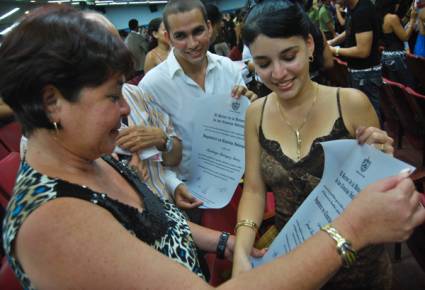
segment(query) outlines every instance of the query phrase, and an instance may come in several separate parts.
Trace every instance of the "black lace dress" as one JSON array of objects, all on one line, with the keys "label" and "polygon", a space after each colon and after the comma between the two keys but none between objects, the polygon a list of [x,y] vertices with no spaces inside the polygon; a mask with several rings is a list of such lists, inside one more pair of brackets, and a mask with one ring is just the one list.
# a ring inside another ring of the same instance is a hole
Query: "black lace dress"
[{"label": "black lace dress", "polygon": [[[353,138],[345,126],[341,114],[339,95],[338,89],[337,100],[339,113],[339,117],[335,122],[331,131],[328,135],[321,137],[315,139],[309,153],[297,162],[286,156],[281,149],[280,144],[276,141],[267,139],[264,135],[262,127],[263,112],[267,99],[264,101],[259,130],[259,140],[262,148],[261,155],[261,169],[263,178],[266,184],[274,193],[276,208],[275,224],[279,232],[307,197],[312,190],[316,187],[322,177],[324,165],[324,152],[319,142],[341,139],[351,139]],[[354,266],[349,269],[342,268],[322,289],[346,290],[351,289],[366,289],[370,290],[377,289],[390,289],[392,277],[391,265],[388,254],[385,250],[383,245],[366,248],[359,252],[359,256]]]}]

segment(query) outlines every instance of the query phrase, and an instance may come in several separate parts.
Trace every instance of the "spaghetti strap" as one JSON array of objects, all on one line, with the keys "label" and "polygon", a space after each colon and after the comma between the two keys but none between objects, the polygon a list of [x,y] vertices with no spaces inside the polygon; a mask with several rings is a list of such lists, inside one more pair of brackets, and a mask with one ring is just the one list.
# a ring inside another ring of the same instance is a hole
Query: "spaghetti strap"
[{"label": "spaghetti strap", "polygon": [[337,104],[339,115],[342,118],[341,106],[340,101],[340,89],[338,86],[337,91]]},{"label": "spaghetti strap", "polygon": [[260,128],[262,128],[263,114],[264,110],[268,97],[267,95],[264,100],[261,112],[260,123]]}]

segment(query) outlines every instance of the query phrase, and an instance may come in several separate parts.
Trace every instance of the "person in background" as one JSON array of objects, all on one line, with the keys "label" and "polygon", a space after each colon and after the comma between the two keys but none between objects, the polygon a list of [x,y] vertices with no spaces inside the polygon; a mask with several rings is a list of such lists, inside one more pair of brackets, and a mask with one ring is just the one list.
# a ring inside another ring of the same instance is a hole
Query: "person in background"
[{"label": "person in background", "polygon": [[4,103],[4,102],[1,97],[0,100],[0,127],[1,127],[9,123],[14,120],[14,116],[13,112],[8,105]]},{"label": "person in background", "polygon": [[405,30],[402,24],[400,18],[397,14],[398,1],[392,0],[382,0],[382,37],[384,49],[382,52],[381,60],[384,74],[391,80],[401,83],[410,87],[414,88],[414,81],[412,76],[407,67],[406,56],[406,52],[404,42],[408,41],[414,29],[417,15],[413,5],[410,14],[410,19]]},{"label": "person in background", "polygon": [[225,40],[224,30],[224,26],[223,17],[217,6],[213,4],[206,4],[205,7],[207,13],[207,17],[211,24],[213,33],[210,40],[211,44],[210,45],[209,51],[218,55],[225,56],[229,56],[229,47]]},{"label": "person in background", "polygon": [[[190,229],[184,218],[172,204],[160,200],[145,186],[135,174],[120,162],[106,155],[114,150],[121,119],[129,114],[129,108],[121,94],[123,78],[133,67],[130,54],[120,40],[97,22],[87,18],[87,14],[64,5],[54,5],[33,10],[8,34],[0,51],[0,93],[28,131],[28,153],[20,168],[13,196],[9,204],[3,227],[4,246],[8,261],[24,288],[32,290],[93,289],[191,289],[202,290],[213,289],[201,278],[194,253],[194,241],[229,258],[232,254],[231,239],[219,238],[215,231],[205,231],[196,238],[196,226]],[[415,226],[425,221],[425,210],[418,206],[418,196],[409,180],[404,175],[381,181],[361,192],[343,214],[333,222],[334,227],[350,239],[354,250],[376,243],[406,240]],[[321,231],[290,254],[252,272],[244,274],[221,285],[218,289],[259,289],[270,288],[303,290],[319,288],[342,264],[333,240]],[[26,81],[24,86],[21,81],[24,76]]]},{"label": "person in background", "polygon": [[[370,0],[346,0],[349,11],[346,21],[346,28],[344,32],[328,42],[331,46],[332,53],[338,57],[342,57],[347,61],[350,86],[360,90],[367,95],[380,118],[380,113],[379,92],[382,85],[382,69],[379,51],[379,43],[381,27],[378,17],[378,12]],[[344,47],[336,46],[344,42]]]},{"label": "person in background", "polygon": [[166,59],[170,50],[170,46],[168,40],[165,36],[165,28],[161,16],[150,21],[148,28],[148,32],[151,38],[150,49],[146,57],[144,68],[144,72],[145,74],[151,69]]},{"label": "person in background", "polygon": [[330,8],[330,0],[322,0],[321,3],[318,13],[318,19],[320,30],[324,33],[327,40],[328,40],[332,39],[336,37],[335,30],[334,20],[331,13]]},{"label": "person in background", "polygon": [[[393,153],[392,140],[384,131],[377,128],[379,124],[377,116],[367,97],[361,91],[350,88],[338,88],[320,85],[311,80],[309,74],[309,67],[316,45],[311,34],[308,17],[299,5],[282,1],[265,1],[253,7],[244,23],[243,37],[245,44],[249,46],[253,57],[256,71],[266,86],[272,90],[271,94],[251,104],[246,114],[245,137],[245,172],[243,193],[239,204],[235,251],[233,269],[234,276],[251,269],[249,254],[253,246],[256,235],[256,229],[260,226],[264,212],[266,187],[273,191],[276,203],[275,212],[275,220],[276,234],[281,230],[321,180],[324,169],[324,152],[319,142],[356,138],[360,144],[368,143],[389,154]],[[389,289],[391,282],[391,263],[383,245],[378,244],[358,252],[358,260],[351,265],[350,269],[341,269],[322,289]]]},{"label": "person in background", "polygon": [[418,56],[425,57],[425,8],[421,8],[419,11],[418,16],[418,30],[419,32],[417,36],[416,43],[414,49],[414,54]]},{"label": "person in background", "polygon": [[145,58],[148,51],[148,43],[145,37],[142,36],[139,32],[139,25],[137,19],[131,19],[128,24],[130,31],[125,39],[125,43],[132,54],[134,58],[135,62],[135,76],[142,76],[144,68]]}]

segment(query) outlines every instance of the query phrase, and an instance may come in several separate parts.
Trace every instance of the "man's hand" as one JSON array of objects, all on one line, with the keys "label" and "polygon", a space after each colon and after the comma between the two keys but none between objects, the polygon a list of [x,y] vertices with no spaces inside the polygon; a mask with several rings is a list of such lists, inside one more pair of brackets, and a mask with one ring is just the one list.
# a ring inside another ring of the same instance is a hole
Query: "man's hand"
[{"label": "man's hand", "polygon": [[117,140],[117,145],[131,152],[136,153],[141,150],[154,146],[159,150],[165,150],[165,142],[167,137],[163,130],[159,128],[151,127],[138,126],[134,126],[124,129],[120,130]]},{"label": "man's hand", "polygon": [[258,96],[253,92],[249,90],[244,86],[240,85],[235,85],[233,88],[231,93],[234,98],[238,99],[242,96],[244,95],[245,96],[252,102],[258,98]]},{"label": "man's hand", "polygon": [[195,198],[189,191],[186,185],[182,183],[175,189],[174,196],[175,202],[177,206],[178,207],[182,209],[190,209],[198,207],[203,204],[203,202]]}]

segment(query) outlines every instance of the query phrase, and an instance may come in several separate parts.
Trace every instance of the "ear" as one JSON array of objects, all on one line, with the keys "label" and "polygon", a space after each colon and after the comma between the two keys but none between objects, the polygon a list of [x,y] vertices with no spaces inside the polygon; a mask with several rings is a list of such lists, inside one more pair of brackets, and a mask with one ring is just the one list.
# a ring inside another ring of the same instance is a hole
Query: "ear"
[{"label": "ear", "polygon": [[60,122],[60,119],[59,114],[61,110],[61,101],[63,98],[60,92],[55,86],[51,85],[47,85],[43,88],[42,92],[42,96],[44,109],[49,119],[53,122]]},{"label": "ear", "polygon": [[307,55],[311,56],[313,55],[315,47],[315,45],[313,37],[311,34],[309,34],[306,40],[306,44],[307,48],[309,54]]},{"label": "ear", "polygon": [[166,40],[170,43],[172,43],[169,32],[166,30],[164,32],[164,36]]},{"label": "ear", "polygon": [[208,37],[210,40],[213,34],[213,30],[212,25],[210,20],[207,20],[208,36]]},{"label": "ear", "polygon": [[158,33],[160,32],[154,31],[153,30],[152,35],[155,39],[158,39]]}]

